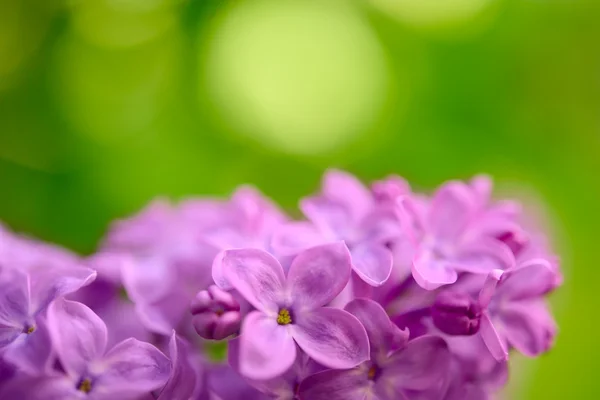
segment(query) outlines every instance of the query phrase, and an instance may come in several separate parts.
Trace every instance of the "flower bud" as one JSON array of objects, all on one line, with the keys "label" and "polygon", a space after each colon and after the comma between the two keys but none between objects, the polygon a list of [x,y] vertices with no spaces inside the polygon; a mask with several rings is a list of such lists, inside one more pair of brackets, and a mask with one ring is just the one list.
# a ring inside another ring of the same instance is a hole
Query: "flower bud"
[{"label": "flower bud", "polygon": [[475,300],[465,293],[449,291],[445,291],[438,295],[434,304],[431,309],[431,313],[435,326],[443,332],[450,335],[473,335],[479,331],[481,314],[481,308]]},{"label": "flower bud", "polygon": [[199,336],[211,340],[222,340],[239,331],[241,320],[240,305],[231,294],[213,285],[206,290],[200,291],[192,302],[191,307],[191,311],[193,315],[192,322],[195,329]]}]

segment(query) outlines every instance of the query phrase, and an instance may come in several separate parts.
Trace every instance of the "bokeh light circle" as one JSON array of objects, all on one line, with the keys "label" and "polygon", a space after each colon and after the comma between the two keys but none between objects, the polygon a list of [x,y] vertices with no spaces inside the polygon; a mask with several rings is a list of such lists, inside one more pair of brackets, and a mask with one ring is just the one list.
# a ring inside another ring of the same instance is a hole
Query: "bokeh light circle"
[{"label": "bokeh light circle", "polygon": [[474,29],[483,22],[477,19],[484,15],[497,0],[417,0],[369,0],[373,5],[405,23],[420,29],[431,30],[441,30],[444,35],[448,34],[447,29],[453,29],[460,26],[471,25]]},{"label": "bokeh light circle", "polygon": [[333,1],[284,2],[272,0],[257,0],[237,3],[226,9],[210,32],[203,31],[208,43],[202,56],[206,63],[201,80],[201,93],[207,92],[223,119],[233,131],[251,136],[262,144],[288,153],[301,154],[320,154],[338,150],[359,136],[376,120],[385,100],[388,88],[389,74],[385,53],[371,29],[348,3]]}]

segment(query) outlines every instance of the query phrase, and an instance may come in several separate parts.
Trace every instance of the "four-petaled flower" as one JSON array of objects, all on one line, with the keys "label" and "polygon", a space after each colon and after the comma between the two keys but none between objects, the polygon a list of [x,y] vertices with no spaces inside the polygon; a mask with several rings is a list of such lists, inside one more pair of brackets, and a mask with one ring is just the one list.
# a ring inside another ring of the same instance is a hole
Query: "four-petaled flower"
[{"label": "four-petaled flower", "polygon": [[292,262],[286,277],[283,267],[271,254],[255,249],[228,250],[223,257],[223,269],[226,279],[258,310],[249,313],[244,320],[241,330],[240,357],[240,372],[250,379],[269,379],[282,374],[293,364],[297,353],[296,344],[313,359],[329,368],[351,368],[368,359],[369,347],[365,330],[356,317],[341,309],[325,307],[345,286],[350,276],[350,256],[344,243],[336,242],[331,244],[319,246],[301,252]]}]

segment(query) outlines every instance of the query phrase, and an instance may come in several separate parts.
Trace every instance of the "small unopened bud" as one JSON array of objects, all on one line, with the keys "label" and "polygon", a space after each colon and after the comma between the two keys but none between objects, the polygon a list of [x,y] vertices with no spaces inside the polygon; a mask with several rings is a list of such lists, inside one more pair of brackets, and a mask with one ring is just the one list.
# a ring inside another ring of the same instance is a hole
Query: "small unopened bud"
[{"label": "small unopened bud", "polygon": [[438,295],[434,304],[431,309],[431,313],[435,326],[443,332],[450,335],[473,335],[479,331],[481,315],[481,308],[473,298],[467,294],[459,292],[445,291]]},{"label": "small unopened bud", "polygon": [[193,315],[192,322],[195,329],[199,336],[211,340],[221,340],[238,332],[240,328],[241,320],[240,305],[231,294],[213,285],[206,290],[200,291],[192,302],[191,307],[191,311]]}]

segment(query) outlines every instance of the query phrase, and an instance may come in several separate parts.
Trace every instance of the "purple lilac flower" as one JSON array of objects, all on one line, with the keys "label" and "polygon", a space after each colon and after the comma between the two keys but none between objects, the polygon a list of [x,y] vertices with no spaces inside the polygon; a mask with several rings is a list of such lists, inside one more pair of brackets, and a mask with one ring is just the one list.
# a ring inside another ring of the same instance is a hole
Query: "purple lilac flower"
[{"label": "purple lilac flower", "polygon": [[407,399],[411,398],[438,399],[445,389],[450,356],[445,341],[439,337],[425,336],[408,342],[408,331],[403,331],[391,323],[383,308],[373,301],[365,299],[356,299],[347,305],[346,309],[360,320],[368,333],[371,350],[371,359],[352,369],[340,370],[330,370],[318,373],[307,378],[300,384],[299,399],[321,400],[361,400],[365,399],[386,400]]},{"label": "purple lilac flower", "polygon": [[64,373],[46,377],[31,389],[35,398],[54,400],[78,399],[85,398],[90,400],[111,399],[135,399],[144,394],[160,388],[167,382],[171,367],[169,359],[153,346],[135,339],[126,339],[107,351],[107,330],[102,320],[83,304],[62,299],[58,299],[53,302],[48,311],[48,326],[53,345]]},{"label": "purple lilac flower", "polygon": [[310,222],[296,222],[287,225],[276,234],[273,245],[276,252],[283,254],[296,254],[298,250],[323,243],[343,240],[350,250],[353,270],[363,281],[372,286],[380,286],[389,278],[392,268],[392,252],[386,246],[387,242],[402,234],[400,219],[399,205],[393,202],[385,203],[378,203],[374,195],[353,176],[339,170],[330,170],[324,175],[321,195],[303,199],[300,203],[300,207]]},{"label": "purple lilac flower", "polygon": [[255,249],[228,250],[223,259],[223,270],[228,281],[257,309],[246,316],[241,329],[240,358],[240,372],[246,377],[257,380],[273,378],[287,371],[295,361],[297,352],[296,344],[313,359],[329,368],[347,368],[354,367],[368,358],[369,347],[365,330],[354,316],[343,310],[325,307],[345,286],[350,276],[350,256],[344,243],[336,242],[331,244],[319,246],[303,251],[293,260],[286,277],[280,263],[271,254]]},{"label": "purple lilac flower", "polygon": [[53,300],[70,293],[88,284],[95,279],[96,273],[89,269],[81,267],[77,268],[55,268],[31,267],[27,270],[0,268],[0,353],[5,360],[32,374],[41,373],[46,369],[51,361],[50,356],[51,350],[46,325],[45,316],[47,307]]},{"label": "purple lilac flower", "polygon": [[222,340],[239,331],[242,319],[240,311],[240,305],[231,293],[226,292],[212,284],[207,290],[200,291],[192,302],[191,311],[193,315],[192,322],[198,335],[206,339],[215,340]]},{"label": "purple lilac flower", "polygon": [[[212,223],[203,228],[203,240],[221,253],[216,255],[212,264],[212,277],[217,286],[228,291],[232,286],[225,278],[222,271],[223,250],[242,248],[256,248],[271,252],[271,238],[276,229],[288,221],[288,217],[268,199],[255,189],[249,186],[243,186],[233,194],[230,201],[222,203],[216,212],[221,216]],[[205,220],[206,208],[190,202],[182,211],[200,223],[206,224]]]},{"label": "purple lilac flower", "polygon": [[192,298],[198,290],[207,287],[210,282],[210,267],[215,251],[202,243],[200,228],[189,223],[178,208],[163,200],[156,200],[137,215],[129,219],[115,222],[112,226],[101,251],[129,256],[131,260],[122,267],[123,282],[129,297],[133,300],[140,319],[149,330],[169,336],[173,328],[177,328],[189,315],[187,309]]},{"label": "purple lilac flower", "polygon": [[481,331],[482,337],[488,348],[495,357],[500,360],[508,357],[508,349],[512,347],[527,356],[533,357],[547,351],[552,345],[557,330],[556,325],[549,311],[543,296],[555,288],[556,280],[556,271],[548,261],[541,259],[534,259],[522,263],[516,267],[505,271],[495,270],[490,273],[479,296],[479,303],[483,310]]},{"label": "purple lilac flower", "polygon": [[456,282],[459,272],[466,272],[486,274],[493,269],[507,269],[514,265],[514,257],[509,247],[496,238],[486,235],[480,226],[486,219],[485,213],[482,209],[478,193],[469,186],[461,182],[454,181],[445,184],[438,189],[424,211],[421,201],[416,201],[409,198],[405,201],[407,212],[412,216],[414,230],[413,234],[417,242],[412,265],[413,278],[424,288],[430,290]]},{"label": "purple lilac flower", "polygon": [[128,263],[134,262],[130,256],[118,253],[101,252],[93,255],[82,261],[83,264],[97,271],[97,278],[90,284],[69,295],[68,298],[82,303],[89,307],[104,321],[108,329],[108,345],[111,346],[125,339],[132,337],[142,341],[151,341],[152,333],[147,329],[136,311],[134,303],[126,296],[122,280],[122,271]]}]

